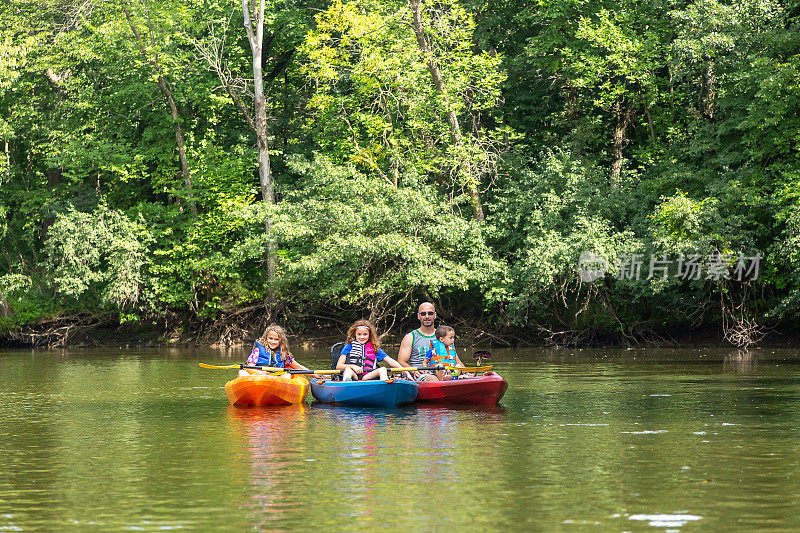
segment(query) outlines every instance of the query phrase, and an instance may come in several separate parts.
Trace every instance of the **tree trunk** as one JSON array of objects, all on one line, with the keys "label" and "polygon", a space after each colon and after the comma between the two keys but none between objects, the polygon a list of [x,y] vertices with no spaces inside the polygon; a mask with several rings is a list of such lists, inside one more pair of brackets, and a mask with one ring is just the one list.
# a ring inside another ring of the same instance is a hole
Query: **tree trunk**
[{"label": "tree trunk", "polygon": [[[262,64],[262,56],[265,0],[260,0],[258,9],[256,13],[256,25],[255,32],[250,16],[249,0],[242,0],[242,8],[244,19],[244,25],[251,48],[254,83],[254,107],[255,113],[254,128],[257,140],[258,150],[258,167],[263,203],[270,205],[275,205],[274,185],[269,156],[268,132],[267,123],[267,102],[264,90]],[[275,259],[276,246],[271,233],[271,222],[268,214],[264,222],[267,235],[267,276],[269,284],[269,304],[274,305],[275,301],[273,285],[276,270]]]},{"label": "tree trunk", "polygon": [[12,312],[11,308],[8,304],[6,297],[1,288],[0,291],[0,317],[7,317],[11,316]]},{"label": "tree trunk", "polygon": [[5,168],[6,173],[5,178],[3,181],[7,183],[10,179],[11,175],[11,161],[10,144],[8,140],[4,138],[4,150],[5,160],[6,170]]},{"label": "tree trunk", "polygon": [[[62,83],[71,76],[71,71],[68,69],[60,75],[56,74],[52,69],[47,68],[44,73],[48,79],[56,89],[57,94],[60,96],[59,101],[63,98],[69,97]],[[63,182],[63,169],[60,167],[50,167],[46,170],[47,182],[48,187],[53,188],[58,187]]]},{"label": "tree trunk", "polygon": [[158,86],[162,93],[167,99],[176,136],[176,141],[178,149],[182,175],[188,192],[188,202],[193,214],[197,219],[197,209],[193,194],[193,189],[184,142],[180,125],[178,111],[172,93],[165,80],[163,70],[159,64],[157,56],[153,58],[149,58],[141,36],[135,26],[127,6],[123,3],[122,8],[142,54],[146,62],[150,62],[158,74],[157,81]]},{"label": "tree trunk", "polygon": [[702,71],[703,81],[703,85],[700,96],[700,110],[708,123],[712,123],[714,119],[716,98],[716,86],[715,66],[713,61],[710,61],[706,67]]},{"label": "tree trunk", "polygon": [[[454,144],[459,148],[463,148],[463,138],[456,114],[451,105],[447,94],[445,90],[443,77],[427,40],[424,34],[421,17],[421,0],[409,0],[412,13],[412,26],[420,50],[426,58],[428,68],[436,91],[440,96],[446,110],[446,117]],[[475,220],[482,221],[484,217],[480,196],[475,178],[472,174],[470,162],[467,158],[463,163],[464,184],[472,201]]]},{"label": "tree trunk", "polygon": [[646,106],[645,111],[648,121],[648,126],[650,134],[651,139],[651,143],[654,144],[656,143],[656,137],[654,129],[653,120],[648,106],[647,108]]},{"label": "tree trunk", "polygon": [[63,173],[61,168],[53,167],[49,167],[46,172],[48,187],[53,188],[58,186],[62,183],[63,179]]},{"label": "tree trunk", "polygon": [[619,101],[613,107],[617,116],[617,123],[614,129],[612,143],[612,161],[610,173],[611,184],[615,188],[619,186],[619,180],[623,156],[623,149],[627,142],[626,132],[631,120],[634,107],[632,103],[624,105]]}]

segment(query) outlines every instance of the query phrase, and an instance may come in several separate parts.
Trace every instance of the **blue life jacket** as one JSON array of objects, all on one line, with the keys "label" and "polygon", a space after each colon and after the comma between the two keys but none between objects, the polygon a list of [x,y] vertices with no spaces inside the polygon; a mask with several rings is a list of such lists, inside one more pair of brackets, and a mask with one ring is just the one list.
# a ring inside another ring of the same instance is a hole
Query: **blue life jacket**
[{"label": "blue life jacket", "polygon": [[440,365],[454,366],[457,364],[456,359],[456,352],[453,346],[449,348],[443,344],[440,340],[437,339],[432,341],[426,357],[431,360],[431,364]]},{"label": "blue life jacket", "polygon": [[259,354],[256,364],[258,366],[265,366],[281,368],[285,368],[285,363],[281,357],[280,349],[273,352],[256,341],[254,346],[258,348]]}]

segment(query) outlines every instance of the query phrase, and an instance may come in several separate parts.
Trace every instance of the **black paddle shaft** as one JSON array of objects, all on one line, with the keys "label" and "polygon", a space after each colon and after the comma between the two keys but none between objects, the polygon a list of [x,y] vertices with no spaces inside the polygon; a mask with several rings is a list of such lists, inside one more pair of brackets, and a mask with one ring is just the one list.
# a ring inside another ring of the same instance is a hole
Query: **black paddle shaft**
[{"label": "black paddle shaft", "polygon": [[[266,367],[251,365],[239,364],[240,369],[252,369],[265,371],[270,372],[277,372],[281,370],[274,370],[274,368]],[[286,369],[282,371],[284,371],[293,374],[314,374],[315,372],[311,370],[291,369]]]}]

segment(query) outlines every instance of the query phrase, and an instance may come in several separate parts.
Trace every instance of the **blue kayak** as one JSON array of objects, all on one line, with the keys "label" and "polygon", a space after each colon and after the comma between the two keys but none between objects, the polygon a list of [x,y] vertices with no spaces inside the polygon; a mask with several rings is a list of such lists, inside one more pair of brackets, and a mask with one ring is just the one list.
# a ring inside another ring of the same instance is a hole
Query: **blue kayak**
[{"label": "blue kayak", "polygon": [[312,396],[318,401],[326,403],[334,403],[352,406],[395,407],[401,404],[413,402],[416,398],[418,390],[417,383],[401,379],[357,381],[337,381],[312,379],[310,383]]}]

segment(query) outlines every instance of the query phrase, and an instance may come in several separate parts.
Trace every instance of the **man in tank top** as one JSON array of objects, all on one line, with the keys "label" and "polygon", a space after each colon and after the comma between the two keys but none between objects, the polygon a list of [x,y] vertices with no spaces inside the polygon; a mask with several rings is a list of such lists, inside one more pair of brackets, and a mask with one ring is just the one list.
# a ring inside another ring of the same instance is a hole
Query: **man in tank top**
[{"label": "man in tank top", "polygon": [[[417,316],[420,322],[420,327],[407,334],[402,340],[399,350],[398,361],[403,367],[412,366],[419,367],[424,366],[425,355],[429,348],[432,340],[435,340],[435,332],[434,323],[436,316],[435,306],[429,302],[425,302],[419,305]],[[412,374],[417,381],[437,380],[436,375],[426,372],[422,372],[416,371]]]}]

